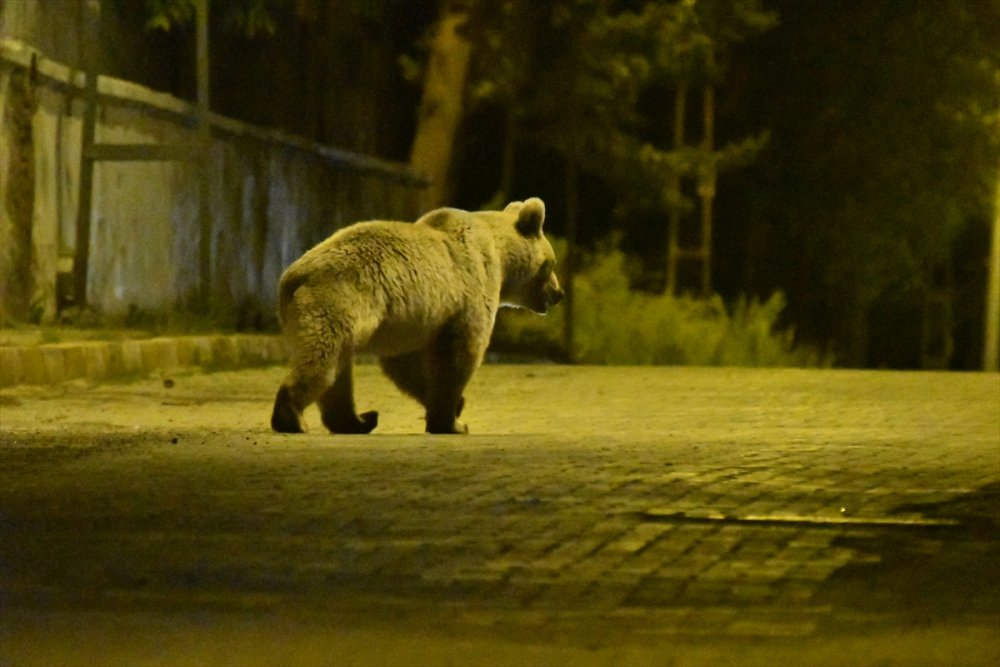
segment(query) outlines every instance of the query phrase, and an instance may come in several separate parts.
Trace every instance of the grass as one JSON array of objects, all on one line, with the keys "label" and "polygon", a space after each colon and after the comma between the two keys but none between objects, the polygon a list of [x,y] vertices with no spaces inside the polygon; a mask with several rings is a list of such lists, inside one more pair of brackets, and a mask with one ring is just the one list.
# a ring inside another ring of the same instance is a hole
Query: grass
[{"label": "grass", "polygon": [[[706,300],[631,291],[625,254],[616,249],[606,249],[589,258],[574,281],[575,297],[573,360],[582,363],[620,365],[774,366],[809,367],[829,365],[829,361],[812,349],[796,345],[793,328],[780,329],[778,322],[785,306],[784,294],[777,292],[766,300],[741,298],[728,307],[718,295]],[[522,312],[505,310],[498,319],[495,339],[497,349],[518,351],[531,350],[553,356],[562,350],[564,320],[559,310],[544,319]],[[556,239],[557,254],[565,246]]]}]

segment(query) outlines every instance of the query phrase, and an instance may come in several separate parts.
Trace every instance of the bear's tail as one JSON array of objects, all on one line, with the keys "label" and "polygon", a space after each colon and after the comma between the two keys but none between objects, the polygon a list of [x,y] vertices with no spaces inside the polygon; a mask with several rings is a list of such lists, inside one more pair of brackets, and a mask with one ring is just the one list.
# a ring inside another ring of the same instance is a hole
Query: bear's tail
[{"label": "bear's tail", "polygon": [[284,327],[287,321],[286,312],[291,303],[295,293],[300,286],[306,282],[307,278],[307,274],[298,272],[290,268],[281,278],[279,283],[278,304],[277,314],[278,314],[279,323]]}]

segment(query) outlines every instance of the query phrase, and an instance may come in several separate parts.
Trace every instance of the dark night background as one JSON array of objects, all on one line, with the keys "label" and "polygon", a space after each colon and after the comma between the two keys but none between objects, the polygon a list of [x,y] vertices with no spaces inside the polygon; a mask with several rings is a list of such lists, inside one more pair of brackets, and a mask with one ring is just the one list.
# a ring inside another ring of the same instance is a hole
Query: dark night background
[{"label": "dark night background", "polygon": [[[978,368],[980,361],[992,186],[998,146],[955,116],[970,93],[988,106],[999,104],[995,74],[977,71],[977,63],[995,62],[1000,36],[1000,3],[993,0],[841,0],[837,1],[763,0],[760,7],[777,15],[777,25],[731,46],[717,91],[716,146],[766,131],[768,143],[749,165],[721,173],[715,205],[712,288],[728,300],[783,291],[789,302],[783,318],[804,342],[835,352],[844,365],[900,368],[919,367],[924,296],[938,284],[953,288],[954,368]],[[213,2],[211,104],[221,114],[281,129],[325,143],[402,162],[409,160],[421,95],[420,81],[406,78],[400,58],[419,63],[442,5],[432,0]],[[189,99],[194,98],[193,28],[180,20],[167,31],[148,29],[149,14],[165,4],[114,0],[114,12],[104,11],[106,29],[121,35],[109,55],[108,72]],[[645,267],[635,287],[660,289],[666,245],[666,212],[632,201],[599,164],[584,163],[580,175],[580,244],[586,249],[618,232],[621,247]],[[452,205],[464,208],[482,208],[499,190],[505,116],[501,107],[489,102],[468,103],[453,154]],[[510,199],[538,195],[549,203],[549,234],[561,234],[565,224],[564,157],[525,130],[516,141]],[[646,141],[666,149],[671,125],[672,92],[669,82],[652,82],[640,92],[634,129]],[[546,60],[559,57],[561,35],[547,23],[526,37],[523,47],[534,53],[527,87],[544,85]],[[233,20],[228,9],[248,6],[263,8],[271,29],[256,31]],[[612,12],[640,9],[646,2],[603,2]],[[573,1],[538,2],[541,11]],[[697,138],[697,112],[687,120]]]}]

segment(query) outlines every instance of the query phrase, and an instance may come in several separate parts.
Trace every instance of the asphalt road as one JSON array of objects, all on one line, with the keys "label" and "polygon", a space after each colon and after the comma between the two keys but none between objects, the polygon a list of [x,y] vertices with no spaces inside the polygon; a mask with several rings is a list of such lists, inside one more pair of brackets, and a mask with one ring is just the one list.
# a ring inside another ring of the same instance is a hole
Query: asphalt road
[{"label": "asphalt road", "polygon": [[316,412],[306,414],[313,432],[299,436],[273,435],[266,426],[281,369],[163,377],[125,384],[18,387],[0,393],[0,665],[362,665],[465,664],[532,665],[1000,665],[1000,375],[832,371],[516,366],[484,366],[466,392],[469,436],[425,436],[419,408],[392,388],[371,365],[358,367],[358,408],[381,410],[379,429],[368,437],[324,434]]}]

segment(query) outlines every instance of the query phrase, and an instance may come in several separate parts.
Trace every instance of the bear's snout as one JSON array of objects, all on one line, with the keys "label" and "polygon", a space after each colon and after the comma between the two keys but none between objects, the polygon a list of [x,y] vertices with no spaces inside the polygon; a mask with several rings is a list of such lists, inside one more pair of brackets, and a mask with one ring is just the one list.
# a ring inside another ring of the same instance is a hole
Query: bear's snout
[{"label": "bear's snout", "polygon": [[542,302],[541,307],[534,310],[541,314],[546,314],[548,310],[562,301],[565,294],[563,289],[557,285],[546,285],[542,294]]}]

